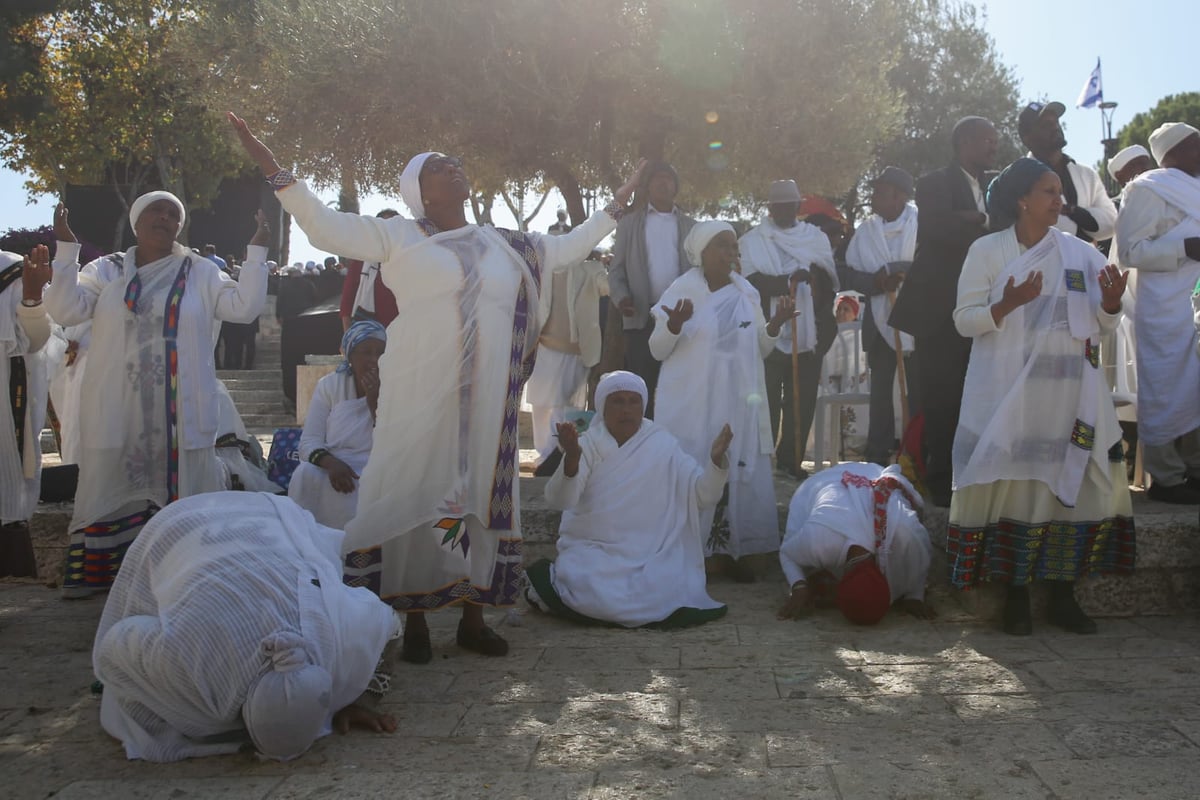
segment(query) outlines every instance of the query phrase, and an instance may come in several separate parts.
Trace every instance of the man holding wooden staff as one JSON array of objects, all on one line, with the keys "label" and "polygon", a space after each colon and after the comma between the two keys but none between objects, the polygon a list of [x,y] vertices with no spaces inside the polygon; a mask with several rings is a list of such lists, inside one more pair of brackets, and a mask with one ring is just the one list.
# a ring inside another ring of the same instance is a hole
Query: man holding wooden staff
[{"label": "man holding wooden staff", "polygon": [[768,216],[740,239],[742,274],[759,292],[767,319],[772,316],[779,301],[794,295],[797,315],[793,325],[784,327],[774,349],[765,359],[765,381],[773,435],[777,443],[777,467],[803,477],[802,461],[814,414],[822,360],[837,333],[833,312],[833,298],[839,286],[830,241],[820,227],[796,220],[802,196],[794,179],[773,181],[768,192]]},{"label": "man holding wooden staff", "polygon": [[890,464],[898,435],[893,398],[894,377],[900,373],[901,426],[907,423],[911,409],[916,405],[908,392],[906,366],[913,349],[913,336],[890,327],[888,320],[897,290],[911,266],[916,246],[917,209],[910,201],[914,186],[912,175],[897,167],[888,166],[872,182],[871,208],[873,212],[856,230],[846,252],[846,266],[840,274],[843,287],[866,295],[869,299],[862,321],[862,342],[871,372],[869,426],[865,459],[882,466]]}]

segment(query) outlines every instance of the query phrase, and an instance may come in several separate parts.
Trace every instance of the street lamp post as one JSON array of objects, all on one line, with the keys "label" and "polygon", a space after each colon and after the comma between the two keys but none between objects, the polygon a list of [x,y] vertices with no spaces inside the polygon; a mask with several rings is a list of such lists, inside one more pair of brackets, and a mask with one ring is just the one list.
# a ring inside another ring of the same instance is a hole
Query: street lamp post
[{"label": "street lamp post", "polygon": [[1104,149],[1104,158],[1102,164],[1102,172],[1107,187],[1110,193],[1114,193],[1119,189],[1114,178],[1108,173],[1107,162],[1117,151],[1117,139],[1113,138],[1112,131],[1112,123],[1113,113],[1119,104],[1115,101],[1103,101],[1099,105],[1102,117],[1102,138],[1101,143]]}]

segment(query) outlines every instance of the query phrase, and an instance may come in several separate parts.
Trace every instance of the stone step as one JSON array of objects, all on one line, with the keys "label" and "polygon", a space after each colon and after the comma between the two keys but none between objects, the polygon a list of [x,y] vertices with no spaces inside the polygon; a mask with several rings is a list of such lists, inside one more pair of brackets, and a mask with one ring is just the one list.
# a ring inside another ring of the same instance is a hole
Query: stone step
[{"label": "stone step", "polygon": [[[1076,593],[1085,610],[1097,616],[1123,616],[1161,614],[1200,609],[1200,537],[1197,533],[1197,508],[1193,506],[1171,506],[1149,500],[1141,491],[1134,490],[1134,513],[1138,528],[1138,563],[1136,575],[1128,577],[1099,577],[1080,581]],[[947,510],[931,508],[925,520],[934,544],[935,557],[930,574],[929,598],[944,614],[958,609],[982,619],[997,619],[1003,602],[1003,585],[985,585],[964,593],[950,588],[945,553]],[[560,514],[546,506],[543,494],[546,479],[523,476],[520,480],[525,564],[554,556]],[[67,541],[67,528],[71,514],[71,504],[39,505],[31,523],[40,574],[54,584],[60,580]],[[788,477],[776,475],[776,491],[781,530],[785,527],[788,504],[797,484]],[[783,590],[783,578],[776,558],[765,557],[768,567],[761,591],[777,595]],[[268,450],[272,428],[293,424],[288,420],[246,420]],[[1034,587],[1035,608],[1043,604],[1042,587]]]},{"label": "stone step", "polygon": [[243,404],[264,403],[281,403],[284,397],[280,388],[276,386],[271,388],[236,388],[230,390],[230,394],[239,410],[244,413]]},{"label": "stone step", "polygon": [[242,421],[247,431],[254,434],[273,432],[276,428],[287,427],[299,427],[295,420],[295,416],[284,411],[262,414],[242,414]]},{"label": "stone step", "polygon": [[226,383],[227,388],[237,384],[247,385],[258,383],[268,383],[273,382],[278,385],[282,380],[282,371],[276,367],[271,369],[239,370],[220,370],[216,372],[216,377]]}]

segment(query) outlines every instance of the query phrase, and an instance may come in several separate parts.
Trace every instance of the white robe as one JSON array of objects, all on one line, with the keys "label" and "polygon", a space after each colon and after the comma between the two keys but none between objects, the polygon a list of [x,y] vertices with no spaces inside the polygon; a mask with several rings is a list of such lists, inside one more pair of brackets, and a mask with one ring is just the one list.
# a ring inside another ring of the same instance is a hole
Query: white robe
[{"label": "white robe", "polygon": [[[288,496],[299,505],[312,513],[318,522],[329,527],[343,529],[356,514],[359,493],[357,484],[353,492],[343,493],[332,488],[327,470],[307,461],[308,456],[316,449],[325,449],[361,476],[370,456],[373,441],[374,421],[365,397],[355,397],[353,376],[347,374],[331,373],[320,380],[306,418],[299,449],[301,461],[294,472],[288,490]],[[349,395],[331,405],[320,396],[327,393],[320,385],[330,379],[351,385]]]},{"label": "white robe", "polygon": [[[1095,248],[1052,227],[1036,245],[1022,252],[1013,227],[978,240],[971,246],[960,278],[955,323],[960,335],[974,338],[953,452],[955,489],[1001,481],[1030,480],[1042,482],[1066,507],[1075,506],[1091,461],[1106,478],[1109,470],[1108,451],[1121,435],[1107,387],[1099,371],[1100,333],[1114,330],[1120,315],[1107,315],[1101,307],[1099,276],[1106,260]],[[990,307],[999,300],[1009,277],[1019,284],[1036,270],[1043,274],[1042,296],[1010,313],[996,326]]]},{"label": "white robe", "polygon": [[549,506],[563,511],[557,544],[558,556],[550,571],[555,591],[572,610],[593,618],[633,628],[664,620],[680,608],[715,609],[722,605],[707,595],[702,542],[709,532],[702,528],[702,509],[711,509],[720,499],[727,473],[706,457],[702,468],[662,426],[644,419],[640,429],[620,447],[601,423],[593,425],[580,440],[582,452],[578,474],[568,479],[560,467],[546,485],[545,494]]},{"label": "white robe", "polygon": [[260,493],[222,492],[180,500],[155,516],[130,548],[104,608],[93,648],[94,671],[104,686],[99,720],[106,731],[123,742],[128,758],[164,761],[235,752],[247,741],[241,719],[242,706],[252,685],[271,667],[263,645],[278,633],[302,637],[310,663],[325,669],[334,679],[323,735],[329,733],[332,714],[355,701],[368,685],[386,642],[399,628],[392,611],[367,590],[347,588],[341,581],[341,531],[325,528],[287,499]]},{"label": "white robe", "polygon": [[1200,236],[1200,180],[1175,169],[1158,169],[1143,174],[1125,186],[1114,245],[1122,267],[1137,269],[1137,303],[1142,312],[1135,315],[1139,437],[1149,446],[1163,446],[1200,427],[1200,358],[1197,353],[1199,335],[1194,327],[1189,297],[1200,278],[1200,263],[1186,257],[1183,239]]},{"label": "white robe", "polygon": [[[858,271],[873,275],[881,268],[892,262],[912,262],[915,254],[918,215],[916,205],[906,204],[903,212],[892,222],[885,222],[878,214],[872,214],[856,230],[846,251],[846,262],[849,267]],[[883,340],[892,350],[896,349],[896,331],[887,323],[891,310],[887,292],[869,296],[873,321]],[[908,353],[914,349],[914,339],[910,334],[899,332],[903,352]]]},{"label": "white robe", "polygon": [[[840,465],[808,478],[798,489],[791,500],[784,541],[780,549],[780,562],[789,585],[812,576],[823,570],[840,579],[844,571],[847,554],[851,546],[856,545],[876,554],[877,564],[887,579],[893,602],[902,599],[923,599],[933,549],[928,532],[919,520],[920,495],[902,475],[898,465],[883,468],[875,464],[856,463]],[[886,509],[886,532],[881,546],[877,550],[875,529],[876,513],[873,487],[864,484],[886,476],[895,478],[918,505],[915,509],[900,491],[893,491],[888,498]]]},{"label": "white robe", "polygon": [[[734,433],[730,453],[729,537],[725,542],[721,530],[706,543],[706,554],[725,553],[736,557],[778,550],[779,532],[770,455],[774,452],[766,396],[763,360],[776,341],[768,335],[758,293],[741,275],[730,273],[731,283],[713,293],[699,268],[693,268],[675,280],[652,311],[656,324],[648,343],[652,354],[663,363],[655,397],[656,421],[677,438],[684,450],[698,462],[707,457],[714,437],[728,423]],[[670,333],[662,306],[673,307],[684,298],[693,303],[693,314],[677,335]],[[710,524],[714,515],[710,510],[705,515]]]},{"label": "white robe", "polygon": [[[772,276],[789,275],[799,270],[821,269],[828,275],[835,293],[839,286],[832,250],[828,238],[820,228],[800,221],[789,228],[781,228],[768,218],[742,236],[739,242],[742,277],[748,277],[756,273]],[[796,321],[798,352],[814,351],[817,343],[816,318],[810,281],[796,286],[796,307],[800,314]],[[792,325],[784,325],[774,346],[780,351],[790,354],[792,347]],[[773,298],[770,310],[774,313],[780,298]]]},{"label": "white robe", "polygon": [[74,362],[68,366],[63,360],[61,368],[52,379],[49,392],[60,427],[60,456],[62,464],[78,464],[81,445],[80,418],[87,358],[91,337],[91,321],[65,328],[62,333],[68,341],[79,342]]},{"label": "white robe", "polygon": [[[92,339],[84,380],[96,402],[83,403],[80,415],[81,434],[80,475],[71,527],[74,531],[109,517],[138,502],[166,506],[175,490],[170,484],[167,465],[173,454],[166,409],[168,367],[163,325],[167,299],[184,258],[192,261],[178,311],[178,331],[175,346],[178,360],[177,419],[178,497],[222,489],[222,472],[213,449],[218,427],[218,393],[213,357],[215,326],[222,320],[248,323],[260,314],[266,299],[266,247],[249,246],[240,282],[233,281],[212,262],[177,245],[171,255],[140,267],[135,266],[135,250],[98,259],[80,269],[77,260],[79,244],[58,242],[54,263],[54,279],[44,295],[47,309],[58,324],[69,326],[93,320]],[[127,288],[136,275],[143,283],[137,314],[130,313],[125,300]]]},{"label": "white robe", "polygon": [[[40,485],[41,465],[40,433],[45,420],[47,392],[47,371],[42,352],[50,336],[50,323],[43,307],[26,308],[21,305],[22,281],[18,279],[0,294],[0,524],[28,521],[37,505]],[[18,453],[16,433],[9,398],[11,360],[14,356],[23,358],[26,376],[26,400],[23,437],[24,441],[23,453]]]},{"label": "white robe", "polygon": [[[515,433],[505,433],[505,418],[519,403],[519,392],[507,408],[511,360],[517,327],[525,325],[524,356],[532,353],[549,309],[539,292],[549,292],[551,272],[582,263],[596,243],[616,226],[612,216],[600,211],[565,236],[526,234],[542,270],[540,288],[527,263],[495,229],[473,225],[428,236],[418,223],[400,216],[387,220],[332,211],[300,182],[277,193],[314,245],[347,257],[383,263],[381,276],[397,297],[399,316],[388,326],[389,347],[379,362],[382,386],[377,414],[376,443],[360,483],[358,516],[347,525],[347,549],[360,550],[383,544],[381,561],[347,568],[348,575],[365,580],[400,608],[419,602],[425,610],[461,601],[491,602],[498,591],[507,605],[515,602],[520,568],[520,522]],[[522,284],[529,300],[528,319],[516,320],[514,310]],[[493,587],[499,573],[506,585]]]}]

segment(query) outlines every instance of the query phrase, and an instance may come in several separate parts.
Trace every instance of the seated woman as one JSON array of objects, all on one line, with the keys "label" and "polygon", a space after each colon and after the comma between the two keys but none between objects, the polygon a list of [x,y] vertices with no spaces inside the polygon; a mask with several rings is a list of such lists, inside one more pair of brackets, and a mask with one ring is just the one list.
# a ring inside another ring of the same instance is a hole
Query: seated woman
[{"label": "seated woman", "polygon": [[542,559],[526,570],[531,586],[525,597],[534,607],[544,607],[577,622],[629,627],[647,626],[678,627],[703,623],[723,616],[727,609],[706,593],[702,541],[702,509],[712,509],[721,497],[727,474],[726,452],[733,435],[727,424],[719,433],[702,468],[664,428],[643,417],[648,392],[644,380],[631,372],[619,371],[604,375],[596,390],[597,415],[581,438],[570,422],[558,425],[558,439],[564,454],[561,465],[544,489],[549,506],[564,511],[559,533],[557,562]]},{"label": "seated woman", "polygon": [[281,493],[280,487],[268,478],[261,446],[254,436],[249,435],[225,383],[218,379],[217,384],[218,436],[216,442],[216,454],[221,463],[224,477],[224,488],[231,490],[248,491],[263,491],[274,494]]},{"label": "seated woman", "polygon": [[149,521],[127,552],[104,609],[93,649],[93,668],[104,687],[99,721],[107,732],[122,741],[128,758],[164,762],[199,756],[232,753],[251,746],[265,756],[283,761],[299,756],[334,727],[343,733],[354,723],[379,731],[394,732],[395,720],[375,713],[371,706],[387,685],[385,646],[399,635],[400,623],[393,611],[368,590],[342,584],[342,533],[319,525],[287,499],[260,493],[222,492],[189,497],[167,506]]},{"label": "seated woman", "polygon": [[288,494],[297,504],[311,512],[320,524],[341,529],[356,515],[358,496],[358,479],[369,458],[372,446],[379,387],[379,359],[386,347],[386,330],[378,321],[362,320],[351,325],[343,335],[342,348],[344,360],[335,372],[318,380],[305,420],[299,446],[300,462],[292,476]]}]

